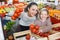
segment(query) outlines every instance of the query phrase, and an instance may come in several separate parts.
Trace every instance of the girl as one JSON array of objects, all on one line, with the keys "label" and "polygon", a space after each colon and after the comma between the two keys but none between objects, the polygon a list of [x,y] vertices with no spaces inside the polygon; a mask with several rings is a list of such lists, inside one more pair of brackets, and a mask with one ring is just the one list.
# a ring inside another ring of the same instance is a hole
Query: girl
[{"label": "girl", "polygon": [[33,2],[29,4],[28,4],[24,11],[24,12],[21,13],[19,23],[20,27],[20,31],[28,30],[29,28],[29,26],[32,22],[33,24],[36,19],[36,16],[38,8],[37,4]]},{"label": "girl", "polygon": [[40,26],[40,30],[38,31],[43,32],[49,32],[51,28],[51,23],[48,10],[46,8],[42,8],[44,9],[41,9],[39,15],[38,13],[38,18],[35,22],[36,25]]}]

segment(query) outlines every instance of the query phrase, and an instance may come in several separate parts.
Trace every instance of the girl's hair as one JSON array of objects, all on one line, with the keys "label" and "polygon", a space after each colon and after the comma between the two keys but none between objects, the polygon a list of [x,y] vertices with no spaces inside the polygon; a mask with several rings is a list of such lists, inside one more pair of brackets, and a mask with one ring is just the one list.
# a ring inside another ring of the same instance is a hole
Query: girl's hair
[{"label": "girl's hair", "polygon": [[33,5],[39,6],[36,4],[38,3],[32,2],[28,4],[24,11],[27,12],[28,12],[28,8],[29,8]]},{"label": "girl's hair", "polygon": [[[42,11],[46,11],[47,13],[47,15],[49,15],[49,11],[45,8],[40,9],[42,10],[38,10],[40,11],[38,15],[38,19],[39,19]],[[48,16],[47,18],[49,18]]]},{"label": "girl's hair", "polygon": [[46,8],[42,8],[40,11],[40,15],[42,11],[46,11],[48,15],[49,13],[49,12]]}]

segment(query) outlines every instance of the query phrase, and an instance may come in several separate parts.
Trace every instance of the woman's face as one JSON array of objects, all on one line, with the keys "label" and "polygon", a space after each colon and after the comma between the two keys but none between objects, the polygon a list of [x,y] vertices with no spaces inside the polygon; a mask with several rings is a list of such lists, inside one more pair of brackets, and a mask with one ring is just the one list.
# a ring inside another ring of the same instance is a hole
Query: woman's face
[{"label": "woman's face", "polygon": [[37,12],[38,8],[36,5],[32,5],[29,9],[28,7],[28,12],[30,16],[35,16]]},{"label": "woman's face", "polygon": [[48,16],[47,11],[42,11],[40,15],[40,18],[43,20],[47,19]]}]

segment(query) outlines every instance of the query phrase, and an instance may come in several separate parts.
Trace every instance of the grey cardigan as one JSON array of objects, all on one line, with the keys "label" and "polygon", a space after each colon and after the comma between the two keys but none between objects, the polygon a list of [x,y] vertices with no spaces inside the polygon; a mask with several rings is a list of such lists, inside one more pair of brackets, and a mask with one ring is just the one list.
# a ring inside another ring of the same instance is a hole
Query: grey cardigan
[{"label": "grey cardigan", "polygon": [[50,19],[51,18],[47,18],[45,22],[41,22],[40,20],[35,20],[35,25],[36,25],[40,26],[40,30],[44,31],[42,32],[46,32],[50,31],[52,27],[50,26],[52,25]]}]

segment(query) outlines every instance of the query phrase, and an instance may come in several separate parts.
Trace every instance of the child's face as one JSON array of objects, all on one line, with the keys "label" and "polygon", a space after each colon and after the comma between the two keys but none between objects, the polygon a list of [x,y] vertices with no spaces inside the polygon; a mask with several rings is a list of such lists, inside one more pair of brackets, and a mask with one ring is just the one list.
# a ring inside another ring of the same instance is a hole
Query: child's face
[{"label": "child's face", "polygon": [[28,12],[30,16],[35,16],[37,12],[38,8],[36,5],[32,5],[29,9],[28,7]]},{"label": "child's face", "polygon": [[43,20],[47,19],[48,15],[47,11],[42,11],[40,15],[40,18]]}]

